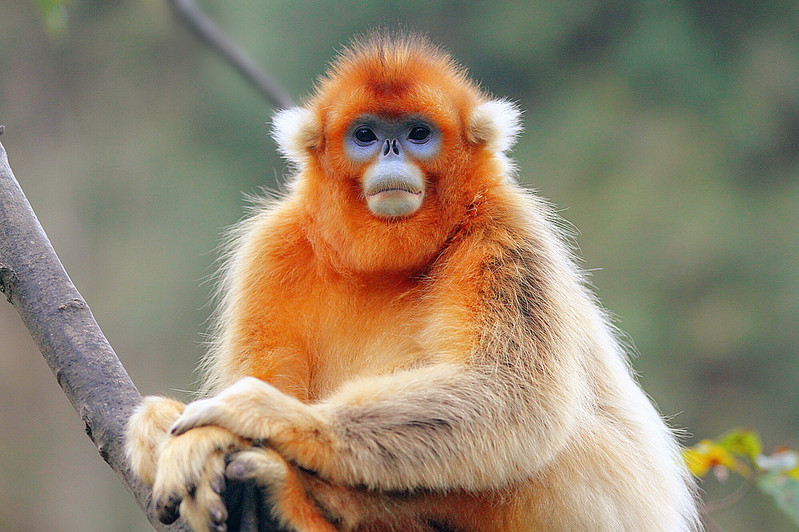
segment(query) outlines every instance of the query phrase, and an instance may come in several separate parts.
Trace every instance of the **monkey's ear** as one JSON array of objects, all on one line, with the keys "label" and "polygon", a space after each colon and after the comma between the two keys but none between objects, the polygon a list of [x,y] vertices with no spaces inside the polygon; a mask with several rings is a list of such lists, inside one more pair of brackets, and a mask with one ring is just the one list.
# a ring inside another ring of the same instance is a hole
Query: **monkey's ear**
[{"label": "monkey's ear", "polygon": [[476,106],[469,119],[467,126],[467,137],[469,141],[478,144],[485,144],[494,151],[501,152],[507,152],[514,144],[522,128],[521,121],[521,112],[515,104],[507,100],[492,100]]},{"label": "monkey's ear", "polygon": [[321,125],[315,116],[310,110],[300,107],[294,107],[279,111],[274,117],[272,123],[272,135],[275,140],[282,155],[294,163],[300,164],[314,151],[321,146],[322,134]]}]

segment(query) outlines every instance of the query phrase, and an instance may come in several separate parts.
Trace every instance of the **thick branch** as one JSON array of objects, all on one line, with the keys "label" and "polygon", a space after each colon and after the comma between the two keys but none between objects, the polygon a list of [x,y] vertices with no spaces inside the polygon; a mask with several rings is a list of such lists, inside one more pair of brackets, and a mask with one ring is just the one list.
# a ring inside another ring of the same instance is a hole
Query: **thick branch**
[{"label": "thick branch", "polygon": [[257,64],[220,30],[218,26],[197,7],[193,0],[170,0],[173,9],[178,17],[192,32],[196,37],[217,52],[241,74],[275,108],[286,108],[294,106],[294,102],[287,92],[277,83],[257,66]]},{"label": "thick branch", "polygon": [[[4,147],[0,142],[0,289],[17,310],[68,398],[84,423],[86,432],[102,456],[132,494],[156,530],[187,531],[187,527],[179,522],[170,526],[160,523],[152,510],[150,489],[143,485],[127,466],[124,454],[124,426],[141,397],[95,320],[89,308],[67,275],[11,170]],[[228,530],[267,532],[281,530],[271,517],[262,493],[251,483],[232,483],[224,495],[229,514]]]},{"label": "thick branch", "polygon": [[[81,417],[87,433],[103,457],[146,512],[149,508],[150,491],[134,476],[124,461],[124,426],[132,409],[140,401],[140,395],[99,328],[88,306],[76,289],[63,268],[11,170],[4,147],[0,142],[0,289],[17,310],[71,403]],[[166,530],[186,530],[180,527],[163,527],[149,511],[148,518],[156,527]]]}]

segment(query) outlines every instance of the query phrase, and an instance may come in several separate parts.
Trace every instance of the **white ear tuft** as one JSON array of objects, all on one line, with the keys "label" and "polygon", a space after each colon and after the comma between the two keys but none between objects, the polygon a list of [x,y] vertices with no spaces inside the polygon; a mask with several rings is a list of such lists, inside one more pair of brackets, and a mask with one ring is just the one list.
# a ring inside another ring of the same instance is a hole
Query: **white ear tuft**
[{"label": "white ear tuft", "polygon": [[277,112],[272,121],[272,135],[278,145],[279,152],[292,162],[298,164],[302,163],[310,154],[310,152],[319,146],[321,139],[321,126],[315,116],[310,110],[300,107],[293,107]]},{"label": "white ear tuft", "polygon": [[485,144],[492,149],[498,152],[506,152],[515,144],[517,137],[522,130],[521,119],[521,113],[516,104],[507,100],[491,100],[476,107],[473,111],[469,121],[468,130],[468,137],[471,142]]}]

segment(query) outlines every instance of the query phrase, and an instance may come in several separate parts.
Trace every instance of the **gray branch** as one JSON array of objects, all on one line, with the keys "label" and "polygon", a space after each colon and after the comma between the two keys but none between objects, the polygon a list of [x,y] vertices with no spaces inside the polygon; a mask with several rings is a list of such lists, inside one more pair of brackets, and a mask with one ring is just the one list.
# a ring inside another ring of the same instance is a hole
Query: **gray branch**
[{"label": "gray branch", "polygon": [[[4,147],[0,142],[0,289],[18,312],[66,395],[82,419],[87,434],[102,456],[134,497],[157,530],[186,531],[187,527],[180,522],[167,526],[158,521],[151,504],[151,490],[140,482],[124,461],[124,428],[133,408],[141,401],[141,396],[98,326],[88,306],[67,275],[11,170]],[[191,0],[169,0],[176,14],[200,40],[216,51],[242,75],[273,107],[286,108],[294,105],[292,98],[223,33]],[[229,531],[250,531],[267,532],[280,530],[264,503],[263,494],[251,483],[231,483],[224,494],[229,516],[227,527]],[[0,135],[5,130],[0,124]]]},{"label": "gray branch", "polygon": [[163,527],[149,510],[150,490],[140,482],[127,466],[124,455],[124,426],[132,410],[141,397],[96,322],[88,306],[67,275],[13,174],[4,147],[0,142],[0,289],[18,312],[62,388],[83,422],[85,430],[101,455],[146,512],[151,523],[162,530],[185,530],[184,527]]},{"label": "gray branch", "polygon": [[217,52],[243,76],[274,108],[288,108],[294,105],[293,99],[280,85],[258,67],[256,63],[243,51],[207,16],[197,7],[193,0],[169,0],[176,15],[192,32],[198,39]]},{"label": "gray branch", "polygon": [[[18,312],[66,395],[84,423],[85,431],[101,455],[136,500],[156,530],[187,531],[187,527],[179,522],[170,526],[161,524],[153,512],[150,489],[141,483],[125,462],[124,447],[124,427],[134,407],[139,403],[141,396],[98,326],[87,304],[70,280],[12,172],[4,147],[0,142],[0,290]],[[229,513],[228,530],[269,531],[278,529],[263,503],[264,499],[252,483],[230,485],[225,495]]]}]

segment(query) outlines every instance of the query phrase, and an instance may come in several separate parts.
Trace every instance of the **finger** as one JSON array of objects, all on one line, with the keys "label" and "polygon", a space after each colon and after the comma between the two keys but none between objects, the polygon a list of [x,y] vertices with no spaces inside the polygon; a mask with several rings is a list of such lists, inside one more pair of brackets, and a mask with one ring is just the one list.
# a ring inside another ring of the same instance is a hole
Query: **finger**
[{"label": "finger", "polygon": [[225,464],[224,454],[220,451],[209,457],[209,459],[201,486],[202,490],[198,489],[196,496],[198,503],[205,507],[207,511],[212,530],[219,532],[225,532],[228,514],[221,495],[224,490],[225,482],[224,478]]},{"label": "finger", "polygon": [[186,523],[190,525],[193,530],[211,530],[215,532],[224,532],[227,528],[228,513],[220,494],[224,489],[224,470],[225,466],[224,455],[221,451],[217,451],[208,457],[202,477],[189,497],[185,498],[180,507],[180,514]]},{"label": "finger", "polygon": [[195,427],[213,424],[213,421],[219,417],[220,404],[213,398],[209,398],[196,401],[188,405],[181,416],[173,423],[170,429],[170,433],[175,436],[180,435]]},{"label": "finger", "polygon": [[170,427],[178,418],[184,407],[182,403],[162,397],[146,397],[136,408],[128,421],[126,429],[126,456],[131,467],[148,486],[152,486],[154,482],[159,449],[168,436],[168,431]]},{"label": "finger", "polygon": [[285,462],[274,450],[253,448],[235,454],[232,458],[225,471],[226,476],[233,480],[242,480],[255,479],[258,484],[266,486],[272,485],[285,479],[287,472]]},{"label": "finger", "polygon": [[156,511],[156,515],[161,522],[165,524],[170,524],[177,520],[180,514],[179,509],[182,499],[181,497],[176,494],[172,494],[164,498],[160,498],[155,500]]},{"label": "finger", "polygon": [[[208,457],[219,450],[224,438],[231,439],[232,435],[215,427],[209,427],[178,437],[170,438],[163,447],[159,456],[153,489],[153,494],[159,519],[165,522],[176,519],[180,511],[179,506],[201,483],[207,467]],[[217,467],[221,475],[224,469],[224,461]]]}]

